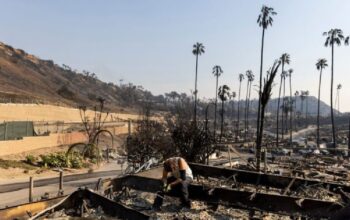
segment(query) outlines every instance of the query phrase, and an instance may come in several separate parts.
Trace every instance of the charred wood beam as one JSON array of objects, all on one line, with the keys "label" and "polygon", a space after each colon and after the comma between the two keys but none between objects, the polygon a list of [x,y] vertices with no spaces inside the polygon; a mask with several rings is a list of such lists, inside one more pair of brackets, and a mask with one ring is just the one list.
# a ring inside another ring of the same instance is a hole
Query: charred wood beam
[{"label": "charred wood beam", "polygon": [[94,208],[101,206],[105,214],[106,214],[112,217],[117,217],[121,219],[133,220],[135,219],[146,220],[151,219],[151,217],[143,213],[125,206],[124,205],[109,199],[93,192],[87,189],[82,189],[74,192],[62,201],[55,205],[44,210],[31,218],[29,219],[33,220],[40,219],[47,214],[64,209],[66,210],[74,208],[75,209],[82,209],[85,203],[86,208],[86,200],[89,200],[89,204]]},{"label": "charred wood beam", "polygon": [[[342,205],[334,202],[311,199],[287,196],[262,193],[256,192],[252,198],[252,193],[250,192],[224,188],[211,188],[195,184],[191,184],[189,187],[190,198],[196,200],[205,201],[211,204],[220,204],[237,208],[249,210],[256,210],[294,216],[307,216],[317,218],[327,218],[342,208]],[[162,184],[161,180],[138,176],[126,176],[126,177],[114,179],[113,182],[114,190],[120,190],[126,187],[142,191],[152,192],[156,192],[160,190]]]},{"label": "charred wood beam", "polygon": [[248,184],[256,185],[257,180],[259,179],[259,185],[264,186],[271,187],[281,189],[286,189],[293,180],[293,184],[290,186],[289,190],[295,190],[302,186],[315,185],[321,186],[335,193],[339,187],[344,191],[350,193],[350,186],[338,183],[332,182],[325,182],[317,180],[298,178],[300,177],[289,177],[271,174],[265,174],[252,171],[248,171],[236,169],[228,168],[224,168],[193,163],[189,163],[194,175],[197,175],[205,177],[224,178],[228,178],[234,175],[237,182]]},{"label": "charred wood beam", "polygon": [[292,185],[294,184],[296,177],[294,177],[285,190],[284,189],[283,195],[287,195],[287,194],[289,191]]},{"label": "charred wood beam", "polygon": [[53,198],[41,201],[29,203],[26,203],[21,205],[13,206],[1,209],[0,210],[0,219],[27,219],[44,208],[44,209],[53,205],[59,202],[63,199],[65,198],[65,196],[61,196],[59,197]]}]

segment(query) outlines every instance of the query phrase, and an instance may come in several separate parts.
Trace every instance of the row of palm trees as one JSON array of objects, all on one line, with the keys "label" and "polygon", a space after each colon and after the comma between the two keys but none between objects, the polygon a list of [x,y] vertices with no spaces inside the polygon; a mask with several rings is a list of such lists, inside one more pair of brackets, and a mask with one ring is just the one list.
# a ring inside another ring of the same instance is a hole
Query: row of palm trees
[{"label": "row of palm trees", "polygon": [[261,149],[261,140],[262,134],[259,133],[263,131],[260,129],[261,119],[265,115],[261,114],[261,107],[263,99],[262,98],[262,80],[263,66],[264,48],[264,44],[265,32],[269,26],[272,26],[273,20],[273,16],[277,15],[273,8],[269,7],[268,7],[264,5],[262,8],[257,20],[258,25],[262,28],[261,48],[260,65],[259,87],[259,95],[258,93],[259,99],[258,107],[257,126],[257,131],[256,138],[257,136],[256,145],[257,170],[260,171]]},{"label": "row of palm trees", "polygon": [[[333,96],[334,66],[334,45],[341,46],[342,43],[348,46],[349,42],[349,36],[344,38],[343,31],[340,29],[335,28],[323,33],[324,36],[326,36],[326,40],[324,46],[326,47],[330,47],[331,49],[331,83],[330,96],[331,112],[332,132],[333,146],[336,147],[336,140],[335,127],[334,120],[333,101]],[[321,70],[320,71],[320,79],[319,86],[321,86],[321,79],[322,69],[324,69],[325,65],[324,64],[322,68],[319,63],[318,61],[316,64],[316,68]],[[318,145],[319,143],[319,117],[318,115],[317,139]],[[319,61],[322,60],[321,58]]]},{"label": "row of palm trees", "polygon": [[247,82],[246,99],[245,104],[245,120],[244,139],[246,142],[248,128],[249,126],[249,114],[250,100],[251,94],[252,82],[254,81],[254,77],[255,77],[252,71],[251,70],[247,70],[246,72]]},{"label": "row of palm trees", "polygon": [[317,61],[316,66],[317,70],[319,70],[320,71],[319,78],[318,98],[317,116],[317,130],[316,134],[317,138],[317,146],[321,145],[320,144],[319,126],[320,124],[320,93],[321,89],[322,73],[323,69],[324,69],[328,66],[327,61],[326,59],[322,58]]},{"label": "row of palm trees", "polygon": [[[285,65],[290,64],[290,55],[286,53],[283,53],[278,62],[278,68],[281,64],[281,74],[278,101],[277,110],[277,129],[276,142],[278,147],[279,137],[279,118],[280,108],[287,109],[282,111],[282,128],[284,121],[284,117],[288,118],[288,108],[290,112],[289,118],[290,122],[290,141],[292,141],[293,102],[292,95],[292,68],[285,72]],[[273,17],[277,14],[272,7],[263,6],[257,20],[258,25],[262,28],[261,43],[260,65],[259,84],[259,88],[258,93],[259,101],[257,119],[257,135],[256,133],[257,141],[257,149],[256,153],[257,159],[257,169],[260,170],[261,148],[261,140],[259,140],[263,134],[258,133],[262,131],[261,127],[263,115],[261,109],[262,101],[262,81],[264,53],[264,47],[265,33],[268,28],[272,26],[273,22]],[[331,47],[331,80],[330,101],[332,128],[332,134],[334,146],[336,146],[333,105],[333,90],[334,68],[334,45],[349,44],[349,37],[344,37],[342,30],[338,29],[332,29],[329,31],[322,34],[326,36],[325,47]],[[217,65],[213,67],[212,72],[216,78],[215,103],[214,130],[214,136],[216,131],[217,101],[218,95],[222,102],[222,113],[221,130],[223,129],[224,113],[224,103],[230,96],[233,100],[237,94],[230,95],[228,85],[223,85],[218,90],[219,78],[223,71],[221,67]],[[322,75],[323,71],[328,65],[326,59],[322,58],[317,61],[316,67],[319,72],[318,106],[317,113],[317,144],[319,145],[320,139],[319,135],[320,103],[320,96]],[[197,111],[197,95],[198,57],[205,52],[205,47],[200,43],[196,43],[193,47],[193,53],[196,57],[195,87],[194,96],[195,94],[194,120],[196,123]],[[254,77],[253,73],[250,70],[246,72],[247,80],[247,86],[245,107],[245,111],[244,115],[245,119],[245,131],[248,127],[249,103],[251,92],[251,88]],[[237,122],[237,131],[239,130],[240,112],[241,85],[244,78],[244,74],[239,74],[239,81]],[[285,81],[289,76],[289,98],[286,98],[285,89],[286,91]],[[338,110],[339,108],[339,92],[342,86],[337,86],[337,92]],[[283,106],[280,102],[282,90],[283,88]],[[307,97],[308,93],[302,92],[301,97]],[[295,100],[299,93],[294,93]],[[282,140],[283,138],[283,131],[282,133]]]},{"label": "row of palm trees", "polygon": [[[223,72],[222,68],[218,65],[214,65],[212,72],[213,74],[216,78],[215,101],[215,108],[214,113],[215,111],[214,120],[214,137],[215,139],[217,124],[217,105],[218,95],[222,102],[222,108],[221,127],[221,132],[220,137],[222,137],[224,120],[224,102],[229,98],[235,98],[235,93],[230,94],[229,92],[230,88],[226,85],[221,86],[218,91],[219,78]],[[192,53],[195,55],[196,59],[195,71],[195,75],[194,106],[194,122],[197,123],[197,100],[198,102],[197,96],[198,92],[197,88],[198,70],[198,60],[199,56],[205,53],[205,46],[201,43],[197,42],[197,43],[193,45],[193,48]]]},{"label": "row of palm trees", "polygon": [[[221,86],[218,91],[219,79],[219,78],[223,72],[221,66],[217,65],[215,65],[212,70],[213,75],[216,77],[215,101],[215,105],[214,106],[215,108],[214,113],[215,111],[214,118],[214,138],[216,134],[217,124],[217,107],[218,95],[222,102],[222,106],[221,129],[220,137],[222,137],[224,120],[224,102],[229,98],[235,99],[236,94],[234,91],[231,95],[230,92],[230,88],[226,85]],[[197,120],[197,100],[198,102],[197,96],[198,92],[197,88],[198,70],[198,57],[203,54],[205,53],[205,46],[201,43],[197,43],[193,45],[193,49],[192,52],[195,56],[196,58],[195,73],[195,84],[194,97],[195,95],[194,102],[194,121],[196,124]]]},{"label": "row of palm trees", "polygon": [[[264,42],[265,32],[269,26],[272,26],[273,21],[273,17],[277,14],[272,7],[263,6],[257,20],[258,25],[262,28],[261,52],[260,63],[259,95],[259,101],[257,121],[257,128],[259,128],[261,123],[261,117],[264,115],[261,115],[262,91],[262,76],[263,68],[264,46]],[[330,31],[322,33],[326,38],[325,47],[331,46],[331,84],[330,99],[331,107],[332,132],[334,147],[336,147],[336,141],[334,124],[333,103],[333,93],[334,63],[334,45],[340,46],[342,43],[347,44],[349,43],[349,37],[344,37],[343,32],[339,29],[331,29]],[[320,104],[320,94],[321,84],[322,70],[327,66],[326,59],[320,59],[316,65],[317,69],[320,70],[319,90],[318,97],[318,103],[317,126],[317,143],[319,146],[319,126]],[[284,73],[284,65],[289,63],[289,54],[283,54],[280,60],[282,67],[281,81],[280,85],[279,100],[281,91],[282,81],[284,82],[286,76]],[[257,169],[260,170],[261,148],[261,141],[259,141],[263,135],[258,133],[263,129],[257,129],[257,151]],[[292,71],[289,71],[290,89],[290,102],[292,98],[291,75]],[[292,129],[290,129],[290,142],[292,139]],[[290,118],[290,124],[292,124],[292,114],[291,113]],[[278,143],[278,133],[279,129],[277,127],[277,145]],[[278,112],[277,114],[278,116],[280,107],[278,102]],[[338,94],[341,87],[338,86]],[[277,116],[277,125],[278,123],[279,117]],[[308,93],[304,94],[307,98]],[[338,107],[339,105],[339,99],[338,101]]]},{"label": "row of palm trees", "polygon": [[[334,44],[339,46],[343,43],[348,46],[349,40],[349,36],[345,38],[341,29],[332,29],[327,32],[324,32],[323,35],[326,36],[325,47],[331,47],[331,79],[330,102],[331,106],[330,107],[331,112],[332,130],[333,144],[336,148],[336,139],[334,122],[333,93],[334,66]],[[259,127],[261,115],[260,113],[261,93],[262,76],[263,66],[264,44],[265,30],[270,26],[272,26],[273,20],[273,16],[277,14],[272,7],[263,6],[257,20],[258,25],[263,28],[262,29],[261,58],[260,63],[260,70],[259,93],[259,103],[258,112],[257,127]],[[327,65],[326,59],[319,59],[316,64],[316,68],[320,71],[319,90],[318,95],[317,133],[317,143],[319,146],[319,127],[320,93],[321,85],[322,71]],[[282,68],[281,80],[279,98],[281,92],[282,80],[284,80],[286,76],[282,75],[284,72],[284,65],[289,63],[289,57],[287,54],[283,54],[280,60]],[[261,147],[257,143],[257,157],[259,161]],[[291,76],[290,79],[290,100],[292,96],[291,81]],[[338,86],[337,93],[338,93],[342,86]],[[259,135],[259,129],[257,129],[257,138]],[[278,141],[278,127],[277,129],[277,143]],[[279,103],[277,112],[278,110],[277,116],[279,113]],[[277,117],[277,127],[278,125],[278,115]],[[338,101],[338,107],[339,105],[339,99]],[[292,118],[289,119],[292,120]]]},{"label": "row of palm trees", "polygon": [[[288,75],[286,74],[289,74],[285,71],[284,70],[285,65],[290,63],[290,55],[286,53],[284,53],[280,58],[281,65],[281,69],[280,82],[279,93],[277,107],[277,114],[276,139],[276,145],[279,146],[279,114],[281,106],[280,103],[281,95],[281,91],[282,87],[284,88],[283,91],[283,100],[285,96],[285,80]],[[282,130],[284,126],[283,125],[284,121],[283,118],[284,114],[283,112],[285,111],[282,111]],[[282,133],[282,140],[283,138],[283,131]]]}]

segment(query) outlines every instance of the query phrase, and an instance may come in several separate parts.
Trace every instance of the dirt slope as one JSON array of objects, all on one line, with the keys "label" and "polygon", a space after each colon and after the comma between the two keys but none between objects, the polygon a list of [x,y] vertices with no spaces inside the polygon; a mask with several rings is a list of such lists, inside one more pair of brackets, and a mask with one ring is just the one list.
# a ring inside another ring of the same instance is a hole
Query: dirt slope
[{"label": "dirt slope", "polygon": [[53,104],[58,103],[75,107],[79,105],[94,106],[98,97],[102,97],[106,99],[109,108],[124,107],[118,92],[119,87],[111,83],[106,83],[97,79],[95,74],[86,72],[80,73],[73,71],[70,67],[66,66],[61,67],[50,60],[42,60],[19,49],[15,49],[0,42],[0,101],[5,103],[10,102],[30,102],[49,103]]}]

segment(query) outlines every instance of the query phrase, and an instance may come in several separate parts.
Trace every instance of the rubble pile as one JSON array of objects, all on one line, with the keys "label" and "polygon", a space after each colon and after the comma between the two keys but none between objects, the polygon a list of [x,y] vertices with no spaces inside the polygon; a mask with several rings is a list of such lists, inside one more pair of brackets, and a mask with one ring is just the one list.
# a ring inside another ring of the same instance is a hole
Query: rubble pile
[{"label": "rubble pile", "polygon": [[62,209],[51,213],[49,212],[45,215],[37,219],[51,219],[68,220],[75,219],[73,220],[83,219],[87,220],[91,219],[108,220],[119,220],[119,218],[115,217],[108,216],[108,215],[104,213],[103,209],[100,205],[96,208],[91,207],[90,202],[89,200],[83,200],[83,204],[81,207],[65,209]]},{"label": "rubble pile", "polygon": [[[225,188],[232,189],[236,189],[241,191],[252,192],[260,191],[270,193],[268,194],[273,194],[277,195],[281,194],[281,189],[274,188],[270,187],[268,189],[265,187],[248,184],[237,183],[234,179],[226,179],[208,178],[198,177],[196,182],[208,188],[220,187]],[[319,184],[314,184],[316,185],[302,186],[295,190],[288,192],[288,196],[296,196],[304,198],[308,198],[317,199],[325,201],[337,202],[341,203],[342,199],[340,195],[332,192],[326,189]]]},{"label": "rubble pile", "polygon": [[212,204],[200,201],[192,201],[191,209],[183,208],[180,203],[179,199],[171,197],[165,197],[164,203],[160,211],[152,211],[152,204],[155,198],[155,194],[141,191],[134,190],[130,190],[128,194],[124,194],[124,196],[118,198],[118,202],[120,202],[132,208],[143,212],[157,219],[171,220],[176,219],[194,219],[203,220],[212,219],[219,220],[242,219],[254,219],[285,220],[289,220],[291,217],[270,213],[254,212],[238,209],[228,207],[220,205]]}]

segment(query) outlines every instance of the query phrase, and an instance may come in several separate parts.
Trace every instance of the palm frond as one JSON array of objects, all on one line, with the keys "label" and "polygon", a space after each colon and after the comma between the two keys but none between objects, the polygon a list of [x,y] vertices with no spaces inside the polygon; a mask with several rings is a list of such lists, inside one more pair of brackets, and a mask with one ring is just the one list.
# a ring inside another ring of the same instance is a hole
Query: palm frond
[{"label": "palm frond", "polygon": [[272,26],[273,20],[272,16],[276,15],[277,14],[274,10],[273,8],[263,5],[261,9],[261,12],[258,17],[257,22],[261,28],[262,26],[264,30],[265,29],[269,26]]},{"label": "palm frond", "polygon": [[271,96],[272,87],[274,79],[277,73],[278,69],[281,64],[281,61],[275,61],[273,65],[268,72],[268,73],[264,81],[263,89],[261,95],[261,104],[262,106],[266,106]]},{"label": "palm frond", "polygon": [[223,72],[222,68],[218,65],[215,65],[213,68],[212,73],[215,75],[213,76],[219,77]]},{"label": "palm frond", "polygon": [[347,45],[349,40],[348,41],[348,37],[344,37],[343,32],[341,29],[335,28],[336,29],[332,29],[327,32],[324,32],[323,35],[326,36],[326,40],[324,45],[327,47],[328,46],[333,46],[335,44],[339,46],[340,46],[343,41],[345,45]]},{"label": "palm frond", "polygon": [[244,79],[244,74],[240,73],[242,74],[239,74],[239,80],[241,83]]}]

